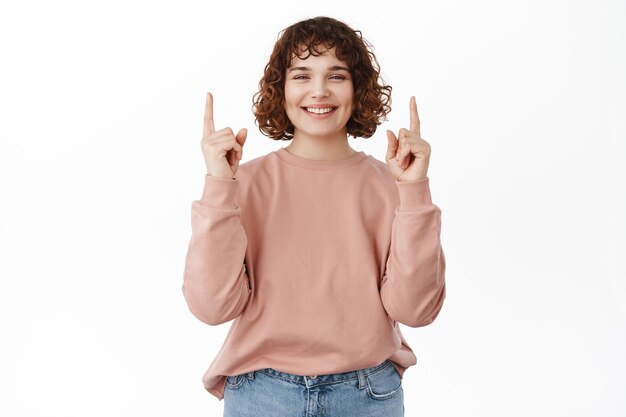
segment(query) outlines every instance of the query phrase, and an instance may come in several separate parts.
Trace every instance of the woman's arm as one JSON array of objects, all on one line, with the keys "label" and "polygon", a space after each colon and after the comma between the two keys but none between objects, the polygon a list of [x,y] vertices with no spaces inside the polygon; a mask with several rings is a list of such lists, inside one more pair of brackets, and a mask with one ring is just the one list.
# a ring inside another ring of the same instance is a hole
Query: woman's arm
[{"label": "woman's arm", "polygon": [[414,328],[428,325],[434,321],[442,307],[446,295],[445,276],[445,256],[440,242],[441,222],[441,209],[432,203],[429,186],[429,177],[417,181],[397,182],[401,204],[396,208],[394,221],[392,225],[391,244],[385,273],[382,279],[380,294],[385,309],[391,318],[401,323]]},{"label": "woman's arm", "polygon": [[215,177],[206,175],[202,199],[192,202],[191,215],[192,234],[185,260],[184,279],[182,290],[190,311],[200,320],[210,325],[217,325],[232,320],[240,315],[246,306],[251,291],[244,262],[247,245],[247,238],[241,222],[241,210],[234,201],[239,187],[238,179]]}]

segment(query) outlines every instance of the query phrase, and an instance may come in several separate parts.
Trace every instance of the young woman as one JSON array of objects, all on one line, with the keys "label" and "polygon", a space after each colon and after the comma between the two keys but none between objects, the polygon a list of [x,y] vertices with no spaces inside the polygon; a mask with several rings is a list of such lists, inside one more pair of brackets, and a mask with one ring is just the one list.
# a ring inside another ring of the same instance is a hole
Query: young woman
[{"label": "young woman", "polygon": [[207,170],[201,199],[192,202],[192,235],[185,262],[183,293],[191,312],[200,320],[212,326],[234,320],[221,349],[202,378],[206,390],[224,402],[224,416],[404,416],[403,374],[408,367],[416,364],[416,356],[400,332],[399,323],[412,327],[427,326],[439,315],[445,296],[445,257],[440,243],[441,209],[432,203],[427,172],[431,148],[420,135],[420,124],[414,97],[410,100],[410,128],[387,133],[388,146],[384,162],[350,147],[347,136],[370,138],[390,110],[391,87],[379,83],[379,65],[367,41],[347,25],[328,16],[304,20],[281,31],[254,98],[254,111],[260,132],[275,140],[291,140],[289,145],[239,165],[248,130],[214,129],[212,94],[207,94],[202,148]]}]

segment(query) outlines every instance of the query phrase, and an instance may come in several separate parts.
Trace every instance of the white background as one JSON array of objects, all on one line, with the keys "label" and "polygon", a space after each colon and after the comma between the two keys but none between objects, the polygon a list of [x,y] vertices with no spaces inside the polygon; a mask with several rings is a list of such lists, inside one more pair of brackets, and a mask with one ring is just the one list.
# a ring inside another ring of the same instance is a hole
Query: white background
[{"label": "white background", "polygon": [[626,416],[626,166],[626,25],[626,4],[621,1],[517,1],[312,2],[106,1],[4,1],[0,7],[0,322],[0,414],[6,416],[220,416],[224,404],[203,389],[200,378],[219,349],[230,324],[212,327],[195,319],[187,309],[181,290],[184,259],[190,234],[190,201],[200,198],[205,170],[200,145],[206,91],[214,93],[216,128],[249,128],[242,163],[289,144],[261,136],[251,113],[252,97],[279,31],[297,21],[319,15],[330,15],[361,31],[374,46],[384,80],[393,86],[393,111],[372,139],[349,139],[352,147],[384,160],[387,129],[409,128],[409,96],[416,95],[423,136],[433,147],[429,173],[433,200],[442,210],[442,240],[447,261],[447,299],[434,324],[416,330],[402,325],[403,333],[418,356],[418,365],[408,369],[403,380],[407,416]]}]

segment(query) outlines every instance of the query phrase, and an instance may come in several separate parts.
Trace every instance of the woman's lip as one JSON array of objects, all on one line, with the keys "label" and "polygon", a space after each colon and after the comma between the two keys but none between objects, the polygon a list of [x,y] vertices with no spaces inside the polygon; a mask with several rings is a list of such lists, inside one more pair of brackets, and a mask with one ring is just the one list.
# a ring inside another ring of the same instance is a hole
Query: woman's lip
[{"label": "woman's lip", "polygon": [[302,107],[302,109],[305,113],[311,117],[318,119],[322,119],[328,117],[332,114],[333,114],[337,107],[335,107],[329,112],[321,114],[314,113],[310,112],[304,107]]}]

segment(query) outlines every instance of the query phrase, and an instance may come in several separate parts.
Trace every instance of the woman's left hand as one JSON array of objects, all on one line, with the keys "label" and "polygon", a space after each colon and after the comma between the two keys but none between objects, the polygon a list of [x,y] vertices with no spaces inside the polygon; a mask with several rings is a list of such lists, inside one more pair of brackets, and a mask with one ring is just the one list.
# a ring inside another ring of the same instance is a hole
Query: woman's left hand
[{"label": "woman's left hand", "polygon": [[415,98],[413,95],[410,100],[410,129],[400,128],[397,139],[393,131],[387,130],[388,146],[386,157],[386,161],[391,171],[398,181],[416,181],[427,177],[431,148],[428,142],[421,138],[420,131],[420,123]]}]

